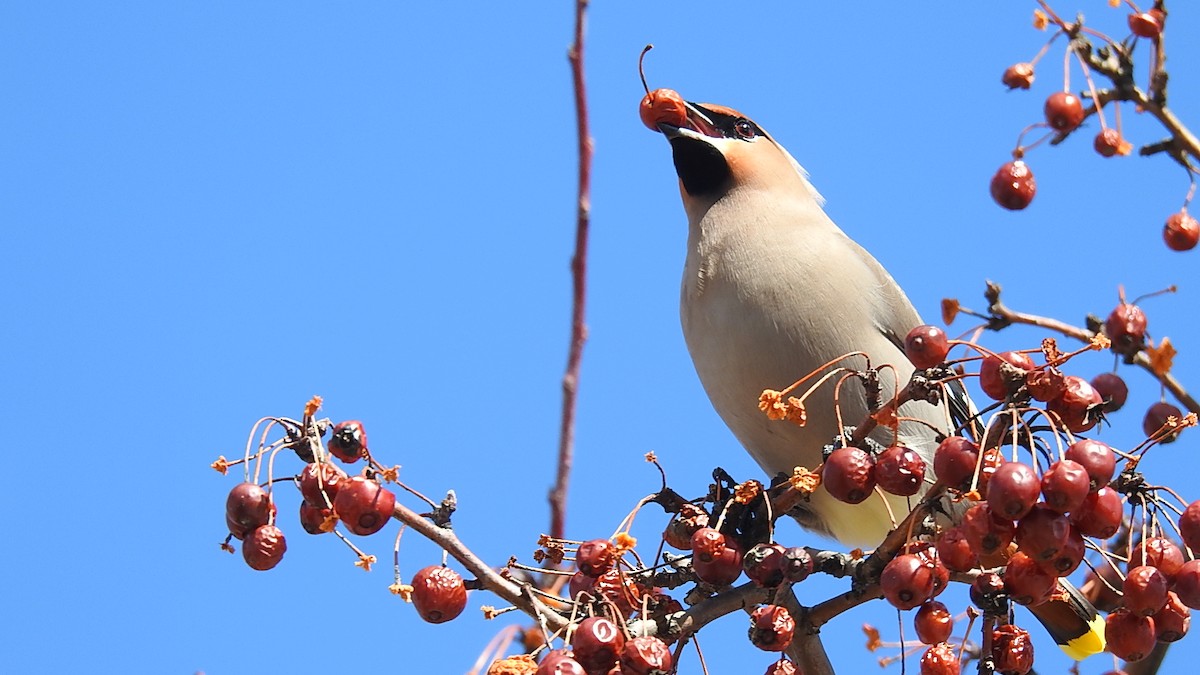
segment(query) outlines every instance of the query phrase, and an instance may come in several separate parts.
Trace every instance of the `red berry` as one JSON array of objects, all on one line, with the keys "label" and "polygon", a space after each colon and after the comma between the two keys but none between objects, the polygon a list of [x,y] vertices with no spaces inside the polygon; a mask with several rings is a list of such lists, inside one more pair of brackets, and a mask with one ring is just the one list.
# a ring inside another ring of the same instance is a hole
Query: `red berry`
[{"label": "red berry", "polygon": [[367,448],[367,437],[362,422],[355,420],[338,423],[333,429],[333,433],[328,443],[328,449],[336,457],[346,463],[355,463]]},{"label": "red berry", "polygon": [[924,479],[926,464],[923,458],[916,452],[902,445],[897,444],[889,447],[876,458],[875,474],[878,485],[885,491],[898,496],[913,496],[920,492]]},{"label": "red berry", "polygon": [[796,665],[785,658],[781,658],[781,660],[775,662],[770,665],[764,673],[764,675],[800,675]]},{"label": "red berry", "polygon": [[1052,464],[1043,474],[1040,485],[1041,491],[1047,506],[1061,513],[1067,513],[1081,506],[1089,493],[1091,478],[1085,468],[1079,463],[1069,459],[1064,459]]},{"label": "red berry", "polygon": [[443,623],[451,620],[460,615],[466,606],[467,594],[462,577],[452,569],[441,566],[429,566],[418,571],[411,580],[413,604],[421,618],[430,623]]},{"label": "red berry", "polygon": [[709,519],[708,514],[696,505],[685,503],[669,523],[663,535],[664,539],[668,545],[681,550],[691,550],[691,537],[698,528],[707,527]]},{"label": "red berry", "polygon": [[1000,575],[992,572],[984,572],[977,576],[970,586],[969,595],[973,603],[987,613],[996,614],[1002,613],[1007,607],[1004,583]]},{"label": "red berry", "polygon": [[580,544],[576,554],[576,564],[580,571],[589,576],[598,577],[613,566],[617,558],[617,551],[612,542],[606,539],[595,539]]},{"label": "red berry", "polygon": [[989,493],[989,487],[991,479],[999,468],[1007,462],[1000,448],[996,447],[992,447],[983,451],[980,464],[977,488],[982,498],[986,499]]},{"label": "red berry", "polygon": [[1023,161],[1016,160],[1002,165],[992,177],[990,187],[991,196],[1002,207],[1009,210],[1021,210],[1027,207],[1032,201],[1036,193],[1036,183],[1033,173]]},{"label": "red berry", "polygon": [[985,394],[994,399],[1002,401],[1024,383],[1027,373],[1035,368],[1033,361],[1028,355],[1020,352],[1009,351],[994,355],[988,355],[983,360],[979,372],[980,385]]},{"label": "red berry", "polygon": [[1163,28],[1162,11],[1150,10],[1152,11],[1137,13],[1131,13],[1128,17],[1128,24],[1132,33],[1140,37],[1154,39],[1160,38]]},{"label": "red berry", "polygon": [[1064,389],[1061,395],[1047,403],[1047,410],[1055,415],[1071,432],[1080,433],[1091,429],[1100,420],[1100,410],[1103,405],[1103,399],[1087,380],[1076,376],[1066,376]]},{"label": "red berry", "polygon": [[362,476],[356,476],[342,483],[334,503],[334,510],[340,519],[352,533],[364,536],[374,534],[383,528],[392,516],[395,503],[395,494],[374,481]]},{"label": "red berry", "polygon": [[658,125],[662,123],[677,127],[686,126],[688,117],[686,104],[680,95],[675,90],[661,88],[647,93],[642,99],[639,106],[639,115],[644,124],[652,131],[659,131]]},{"label": "red berry", "polygon": [[936,545],[939,557],[945,566],[951,570],[958,572],[967,572],[979,566],[979,560],[970,543],[961,525],[944,530],[937,539]]},{"label": "red berry", "polygon": [[1054,368],[1044,368],[1029,371],[1026,375],[1025,382],[1026,389],[1033,399],[1043,402],[1048,402],[1061,396],[1065,390],[1066,384],[1065,376],[1058,370]]},{"label": "red berry", "polygon": [[1006,591],[1014,602],[1028,606],[1040,605],[1048,600],[1057,583],[1057,576],[1043,569],[1038,562],[1019,550],[1008,561],[1003,577]]},{"label": "red berry", "polygon": [[1138,661],[1150,654],[1156,642],[1153,618],[1139,616],[1126,610],[1122,609],[1111,613],[1106,617],[1105,636],[1108,651],[1118,658],[1128,661]]},{"label": "red berry", "polygon": [[[1143,420],[1143,431],[1148,437],[1156,433],[1168,423],[1168,418],[1174,417],[1177,423],[1183,419],[1183,412],[1174,405],[1164,401],[1160,401],[1150,406]],[[1159,443],[1169,443],[1175,441],[1178,437],[1182,427],[1178,427],[1171,431],[1166,433],[1159,439]]]},{"label": "red berry", "polygon": [[1052,558],[1038,562],[1047,572],[1060,577],[1064,577],[1075,571],[1081,563],[1087,551],[1086,544],[1081,533],[1073,523],[1069,528],[1067,539]]},{"label": "red berry", "polygon": [[1148,321],[1144,312],[1139,306],[1129,303],[1122,302],[1108,316],[1105,323],[1105,333],[1111,341],[1111,348],[1115,353],[1125,355],[1133,355],[1144,346],[1146,332]]},{"label": "red berry", "polygon": [[1175,592],[1168,592],[1168,600],[1164,608],[1153,616],[1156,638],[1159,642],[1173,642],[1182,639],[1187,633],[1190,627],[1190,610],[1181,601]]},{"label": "red berry", "polygon": [[961,665],[954,647],[948,643],[943,643],[929,647],[922,656],[920,663],[920,675],[960,675]]},{"label": "red berry", "polygon": [[784,580],[785,548],[778,544],[760,543],[751,548],[743,558],[743,567],[748,578],[760,587],[771,588],[779,586]]},{"label": "red berry", "polygon": [[285,537],[280,529],[273,525],[263,525],[256,528],[245,537],[242,548],[244,560],[253,569],[263,571],[271,569],[279,563],[287,549]]},{"label": "red berry", "polygon": [[922,604],[914,616],[914,626],[919,640],[924,644],[933,645],[948,640],[952,633],[954,624],[954,619],[945,604],[935,600],[929,600]]},{"label": "red berry", "polygon": [[1191,560],[1181,565],[1174,578],[1174,589],[1182,603],[1193,609],[1200,609],[1200,560]]},{"label": "red berry", "polygon": [[656,637],[648,636],[639,636],[627,641],[621,651],[620,656],[621,674],[626,675],[670,675],[673,671],[673,658],[667,645]]},{"label": "red berry", "polygon": [[244,539],[246,535],[256,528],[267,524],[276,510],[271,497],[263,488],[255,483],[239,483],[229,492],[226,502],[226,520],[230,533],[239,539]]},{"label": "red berry", "polygon": [[1045,119],[1051,128],[1061,133],[1069,133],[1078,127],[1083,121],[1085,114],[1082,102],[1077,96],[1068,92],[1055,92],[1048,97],[1044,106]]},{"label": "red berry", "polygon": [[880,585],[885,598],[894,606],[901,610],[912,609],[935,595],[935,580],[932,566],[916,554],[901,554],[892,559],[884,569],[880,578]]},{"label": "red berry", "polygon": [[1168,588],[1167,578],[1155,567],[1143,565],[1131,568],[1127,573],[1123,588],[1125,608],[1135,614],[1142,616],[1153,616],[1166,605]]},{"label": "red berry", "polygon": [[793,639],[795,630],[795,622],[785,607],[774,605],[764,605],[757,607],[751,614],[750,619],[749,640],[757,647],[765,651],[782,651],[786,649]]},{"label": "red berry", "polygon": [[1108,158],[1119,155],[1127,155],[1133,147],[1123,138],[1118,130],[1111,128],[1105,128],[1098,133],[1094,140],[1093,146],[1095,151],[1102,156]]},{"label": "red berry", "polygon": [[905,545],[901,552],[915,554],[929,567],[933,581],[933,598],[939,595],[948,587],[950,580],[950,571],[942,562],[936,548],[932,543],[925,541],[915,541]]},{"label": "red berry", "polygon": [[1176,251],[1186,251],[1195,248],[1200,239],[1200,225],[1195,218],[1191,216],[1184,211],[1180,211],[1169,216],[1165,223],[1163,230],[1163,238],[1169,249]]},{"label": "red berry", "polygon": [[1089,476],[1089,491],[1093,493],[1108,485],[1114,475],[1116,459],[1110,447],[1103,442],[1091,439],[1080,439],[1067,448],[1065,459],[1073,461],[1082,466]]},{"label": "red berry", "polygon": [[1095,537],[1101,539],[1106,539],[1116,534],[1120,527],[1123,514],[1123,502],[1120,494],[1108,487],[1104,487],[1094,493],[1090,493],[1082,505],[1071,513],[1071,522],[1076,525],[1083,536]]},{"label": "red berry", "polygon": [[1017,543],[1019,549],[1035,560],[1046,561],[1054,558],[1067,543],[1071,529],[1067,517],[1042,504],[1038,504],[1024,517],[1018,522],[1014,539]]},{"label": "red berry", "polygon": [[1179,518],[1178,525],[1184,544],[1195,552],[1200,552],[1200,499],[1189,504]]},{"label": "red berry", "polygon": [[965,513],[960,526],[973,551],[982,555],[990,555],[1004,551],[1012,541],[1015,535],[1015,527],[1012,521],[997,517],[993,514],[988,504],[984,502],[972,507]]},{"label": "red berry", "polygon": [[999,517],[1009,520],[1018,520],[1030,511],[1040,496],[1040,481],[1035,471],[1026,464],[1019,462],[1010,462],[999,466],[990,481],[987,502],[992,513]]},{"label": "red berry", "polygon": [[314,507],[327,508],[333,501],[341,484],[347,479],[347,474],[336,465],[326,462],[321,463],[309,463],[301,472],[298,477],[299,489],[306,503]]},{"label": "red berry", "polygon": [[934,457],[934,470],[939,480],[952,488],[959,490],[968,490],[974,476],[979,457],[979,448],[975,443],[966,438],[959,436],[952,436],[943,440],[936,449]]},{"label": "red berry", "polygon": [[[605,599],[623,615],[628,616],[637,608],[641,606],[642,587],[638,586],[634,580],[617,569],[610,569],[596,578],[593,592]],[[734,554],[740,564],[740,558],[735,550]]]},{"label": "red berry", "polygon": [[1128,567],[1131,569],[1138,566],[1147,565],[1156,568],[1166,577],[1168,584],[1173,583],[1184,562],[1183,552],[1171,540],[1161,537],[1151,537],[1131,548],[1129,555]]},{"label": "red berry", "polygon": [[1009,675],[1024,675],[1032,669],[1034,662],[1034,647],[1029,633],[1023,629],[1012,625],[1003,625],[997,627],[993,632],[992,653],[995,663],[995,671]]},{"label": "red berry", "polygon": [[694,531],[691,537],[690,548],[693,552],[694,560],[698,561],[709,562],[721,556],[727,547],[726,538],[721,532],[713,528],[701,527]]},{"label": "red berry", "polygon": [[948,340],[944,331],[936,326],[928,325],[922,325],[911,330],[906,337],[904,343],[904,350],[906,355],[916,368],[921,369],[931,368],[940,365],[945,361],[949,348]]},{"label": "red berry", "polygon": [[1002,83],[1010,89],[1029,89],[1034,81],[1035,74],[1033,64],[1029,63],[1017,63],[1007,68],[1004,72],[1002,78]]},{"label": "red berry", "polygon": [[299,509],[300,522],[303,528],[309,534],[317,535],[326,533],[326,531],[321,529],[326,520],[333,515],[332,509],[313,506],[305,501],[301,501]]},{"label": "red berry", "polygon": [[1128,387],[1120,376],[1112,372],[1106,372],[1098,375],[1092,379],[1091,384],[1100,394],[1104,402],[1103,412],[1110,413],[1117,411],[1125,404],[1129,392]]},{"label": "red berry", "polygon": [[723,586],[731,584],[741,575],[743,554],[738,546],[732,542],[715,557],[710,560],[705,560],[693,558],[692,568],[695,573],[701,581],[718,586]]},{"label": "red berry", "polygon": [[834,451],[825,462],[822,477],[822,485],[834,498],[847,503],[856,504],[863,502],[872,495],[876,484],[875,471],[875,461],[872,455],[857,447],[843,447]]},{"label": "red berry", "polygon": [[539,665],[535,675],[587,675],[582,666],[572,657],[573,651],[557,649],[549,652]]},{"label": "red berry", "polygon": [[626,641],[625,636],[615,623],[603,617],[590,617],[580,622],[574,634],[573,645],[574,657],[588,673],[608,673],[617,663]]}]

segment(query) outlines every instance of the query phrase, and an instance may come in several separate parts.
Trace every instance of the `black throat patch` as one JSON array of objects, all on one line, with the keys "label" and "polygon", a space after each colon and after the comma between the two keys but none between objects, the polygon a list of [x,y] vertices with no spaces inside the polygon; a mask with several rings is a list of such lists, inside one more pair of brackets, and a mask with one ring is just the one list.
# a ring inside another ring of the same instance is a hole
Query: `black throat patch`
[{"label": "black throat patch", "polygon": [[675,168],[686,192],[691,196],[696,197],[708,195],[724,188],[730,177],[730,169],[723,155],[712,145],[702,140],[679,136],[670,140]]}]

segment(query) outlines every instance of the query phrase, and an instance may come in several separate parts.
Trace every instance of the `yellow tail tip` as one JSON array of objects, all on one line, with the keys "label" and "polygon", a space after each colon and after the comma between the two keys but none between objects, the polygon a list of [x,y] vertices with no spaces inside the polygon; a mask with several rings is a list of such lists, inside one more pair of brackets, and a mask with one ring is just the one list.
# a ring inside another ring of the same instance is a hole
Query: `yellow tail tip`
[{"label": "yellow tail tip", "polygon": [[1105,619],[1097,614],[1088,622],[1089,630],[1083,634],[1070,640],[1065,644],[1059,645],[1065,654],[1074,661],[1082,661],[1093,655],[1103,652],[1106,648],[1105,631]]}]

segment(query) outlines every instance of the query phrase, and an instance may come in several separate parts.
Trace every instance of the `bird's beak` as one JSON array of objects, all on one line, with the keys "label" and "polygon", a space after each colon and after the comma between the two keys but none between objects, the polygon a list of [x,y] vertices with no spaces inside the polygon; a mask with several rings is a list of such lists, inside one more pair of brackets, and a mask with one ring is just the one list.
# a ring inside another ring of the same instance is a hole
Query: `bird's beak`
[{"label": "bird's beak", "polygon": [[702,108],[693,102],[685,102],[687,117],[684,125],[680,126],[673,125],[663,122],[658,123],[657,127],[668,140],[680,137],[686,137],[700,139],[704,137],[719,138],[723,136]]}]

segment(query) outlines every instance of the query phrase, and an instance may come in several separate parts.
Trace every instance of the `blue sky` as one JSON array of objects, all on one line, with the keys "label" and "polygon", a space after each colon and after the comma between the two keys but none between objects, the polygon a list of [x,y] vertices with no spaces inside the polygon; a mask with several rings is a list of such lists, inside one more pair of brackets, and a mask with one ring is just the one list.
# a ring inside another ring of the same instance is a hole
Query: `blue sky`
[{"label": "blue sky", "polygon": [[[235,482],[206,468],[216,456],[237,454],[255,418],[298,414],[309,395],[325,396],[325,415],[364,420],[376,454],[402,466],[404,480],[430,494],[458,491],[458,534],[492,562],[530,554],[546,524],[567,335],[574,212],[575,130],[566,53],[572,29],[572,3],[424,4],[41,2],[0,7],[0,243],[9,254],[0,270],[5,408],[15,457],[9,480],[10,534],[0,568],[10,581],[6,605],[15,621],[0,640],[11,672],[327,672],[351,667],[433,673],[464,673],[501,622],[485,623],[472,611],[454,623],[429,627],[387,592],[389,565],[365,575],[337,542],[305,535],[295,524],[296,497],[279,498],[290,550],[278,569],[258,574],[219,550],[224,495]],[[1032,57],[1045,37],[1030,28],[1032,3],[972,3],[947,11],[905,3],[656,6],[595,3],[590,11],[587,63],[596,149],[589,319],[568,530],[577,539],[607,536],[635,501],[658,484],[642,453],[656,451],[677,490],[700,494],[713,465],[747,478],[757,472],[712,411],[694,374],[678,328],[677,307],[685,228],[667,145],[638,122],[637,54],[648,41],[657,45],[645,64],[651,85],[741,109],[774,134],[811,173],[835,221],[880,258],[931,321],[945,295],[979,306],[984,279],[999,280],[1012,307],[1075,321],[1111,310],[1120,283],[1134,296],[1178,283],[1179,294],[1146,301],[1151,333],[1177,343],[1177,376],[1198,383],[1195,255],[1167,252],[1158,231],[1188,187],[1183,172],[1163,158],[1103,160],[1090,150],[1096,123],[1061,146],[1032,153],[1040,193],[1029,210],[1014,215],[990,203],[988,179],[1060,80],[1061,51],[1046,57],[1033,93],[1006,93],[997,80],[1006,65]],[[701,636],[711,673],[759,672],[771,659],[744,643],[745,618],[731,617]],[[826,629],[828,645],[845,673],[874,667],[857,627],[865,620],[892,628],[896,617],[879,603]],[[1200,118],[1200,45],[1170,41],[1171,101],[1186,123]],[[1200,497],[1190,458],[1199,433],[1151,455],[1150,476]],[[1147,375],[1130,372],[1131,402],[1102,436],[1119,447],[1137,443],[1142,411],[1159,393]],[[409,572],[441,559],[433,546],[406,535],[402,563]],[[1095,25],[1123,35],[1124,13],[1090,0],[1079,6]],[[1017,330],[987,339],[992,347],[1036,346],[1041,332]],[[1155,141],[1161,131],[1126,109],[1127,137]],[[1180,35],[1200,24],[1196,8],[1177,2],[1171,20]],[[812,581],[801,598],[819,600],[840,586]],[[1077,366],[1087,377],[1111,366],[1111,357],[1096,357]],[[647,511],[640,534],[651,538],[665,519]],[[1197,658],[1194,641],[1174,648],[1171,659]],[[785,543],[821,543],[788,526]],[[389,535],[365,543],[386,560]],[[469,608],[496,602],[474,593]],[[1112,667],[1099,657],[1084,672]]]}]

